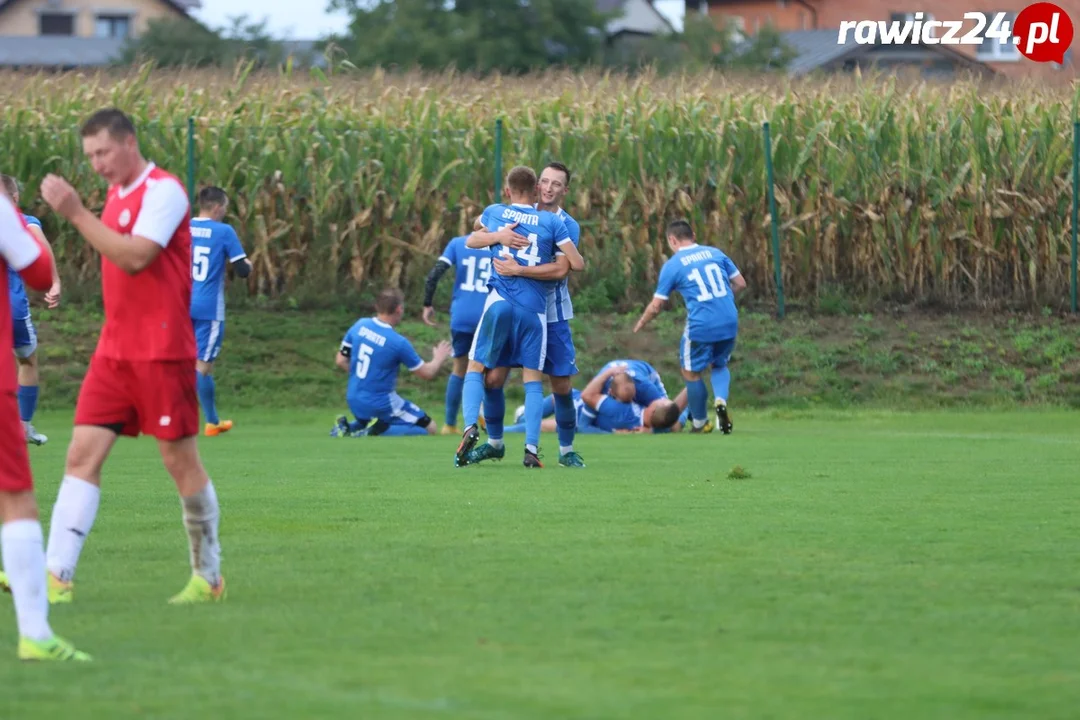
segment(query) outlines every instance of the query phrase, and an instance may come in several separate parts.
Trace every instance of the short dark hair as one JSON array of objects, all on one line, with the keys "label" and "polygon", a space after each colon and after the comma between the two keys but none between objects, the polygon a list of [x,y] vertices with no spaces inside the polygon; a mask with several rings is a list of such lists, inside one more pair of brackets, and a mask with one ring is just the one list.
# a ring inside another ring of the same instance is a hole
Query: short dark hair
[{"label": "short dark hair", "polygon": [[96,112],[85,121],[81,128],[81,137],[87,137],[95,135],[106,129],[113,139],[120,139],[130,136],[135,136],[136,132],[134,124],[128,116],[120,110],[115,108],[107,108]]},{"label": "short dark hair", "polygon": [[693,240],[694,236],[693,229],[689,222],[683,219],[679,219],[671,222],[667,227],[666,232],[667,236],[674,236],[680,240]]},{"label": "short dark hair", "polygon": [[666,403],[655,408],[652,413],[651,420],[651,426],[656,429],[666,429],[672,427],[678,420],[681,414],[678,405],[672,401],[667,401]]},{"label": "short dark hair", "polygon": [[204,188],[199,192],[198,199],[198,203],[200,208],[204,209],[226,204],[228,200],[227,195],[223,189],[215,186],[209,186]]},{"label": "short dark hair", "polygon": [[511,192],[518,193],[534,192],[537,182],[537,176],[533,169],[526,166],[516,166],[510,170],[507,176],[507,185]]},{"label": "short dark hair", "polygon": [[2,184],[7,194],[13,198],[15,195],[19,194],[19,185],[16,179],[12,176],[4,174],[0,176],[0,184]]},{"label": "short dark hair", "polygon": [[566,177],[566,185],[569,186],[571,179],[571,172],[565,164],[557,161],[554,161],[547,164],[544,169],[553,169],[564,173]]},{"label": "short dark hair", "polygon": [[378,314],[389,315],[395,312],[404,305],[404,293],[397,289],[385,289],[378,296],[375,303],[375,308]]}]

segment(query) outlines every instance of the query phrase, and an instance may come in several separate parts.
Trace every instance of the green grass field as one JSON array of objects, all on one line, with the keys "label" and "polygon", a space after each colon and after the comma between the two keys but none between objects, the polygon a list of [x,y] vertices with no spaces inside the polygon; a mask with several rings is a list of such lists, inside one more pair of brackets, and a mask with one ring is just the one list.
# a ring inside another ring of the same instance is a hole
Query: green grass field
[{"label": "green grass field", "polygon": [[[577,443],[590,467],[579,472],[553,466],[554,436],[544,436],[549,468],[534,473],[521,469],[516,436],[504,463],[454,470],[454,438],[332,440],[326,436],[335,412],[239,412],[234,433],[200,444],[223,504],[222,538],[230,596],[224,606],[172,608],[164,601],[187,580],[187,553],[178,500],[149,440],[121,442],[108,467],[101,512],[80,564],[75,605],[53,608],[53,626],[97,656],[89,667],[25,666],[16,663],[11,624],[0,663],[0,717],[7,718],[591,718],[1040,718],[1075,718],[1080,702],[1080,592],[1076,465],[1080,444],[1074,412],[1021,410],[1009,413],[743,412],[732,436],[585,436]],[[50,508],[61,474],[71,412],[48,412],[36,421],[52,442],[32,452],[42,506]],[[751,477],[728,478],[737,464]]]}]

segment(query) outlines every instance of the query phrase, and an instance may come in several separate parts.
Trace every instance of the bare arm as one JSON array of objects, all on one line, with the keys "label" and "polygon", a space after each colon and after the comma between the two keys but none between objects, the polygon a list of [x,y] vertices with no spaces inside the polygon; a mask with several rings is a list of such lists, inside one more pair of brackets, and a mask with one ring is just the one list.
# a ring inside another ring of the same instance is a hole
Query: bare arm
[{"label": "bare arm", "polygon": [[35,225],[28,225],[30,232],[37,238],[48,255],[52,263],[52,284],[45,297],[48,308],[54,308],[58,307],[61,293],[61,282],[54,253],[49,242],[46,237],[41,228]]},{"label": "bare arm", "polygon": [[349,358],[340,351],[335,355],[335,365],[340,369],[348,373],[349,367]]},{"label": "bare arm", "polygon": [[478,229],[469,235],[466,241],[466,247],[477,249],[493,246],[499,244],[516,249],[528,248],[532,243],[526,238],[512,230],[517,226],[517,222],[494,232],[489,231],[485,228]]},{"label": "bare arm", "polygon": [[746,288],[747,284],[744,277],[740,274],[730,278],[730,283],[733,293],[737,294]]},{"label": "bare arm", "polygon": [[561,280],[569,274],[571,266],[569,258],[564,255],[556,257],[555,262],[534,266],[522,266],[515,261],[497,257],[493,261],[494,270],[503,276],[519,276],[537,280]]},{"label": "bare arm", "polygon": [[665,300],[654,297],[643,313],[632,331],[637,333],[655,318],[662,311]]},{"label": "bare arm", "polygon": [[603,389],[604,384],[617,373],[621,372],[625,369],[617,366],[609,368],[599,375],[590,381],[582,391],[581,398],[584,403],[594,410],[596,410],[604,394]]},{"label": "bare arm", "polygon": [[417,376],[425,380],[432,380],[437,377],[442,366],[452,353],[452,346],[445,340],[439,343],[433,350],[433,359],[425,363],[412,371]]},{"label": "bare arm", "polygon": [[584,270],[585,265],[585,261],[575,244],[571,241],[558,246],[562,252],[564,252],[569,261],[571,271],[578,272]]}]

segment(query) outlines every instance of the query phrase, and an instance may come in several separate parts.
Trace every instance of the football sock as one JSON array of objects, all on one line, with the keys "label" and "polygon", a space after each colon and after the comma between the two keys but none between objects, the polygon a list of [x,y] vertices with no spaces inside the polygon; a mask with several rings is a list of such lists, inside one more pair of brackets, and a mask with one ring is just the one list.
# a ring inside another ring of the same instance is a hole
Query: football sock
[{"label": "football sock", "polygon": [[216,492],[211,481],[202,490],[191,496],[181,498],[184,524],[188,534],[192,571],[215,587],[220,583],[220,547],[218,535],[218,528],[220,512]]},{"label": "football sock", "polygon": [[429,434],[426,429],[415,425],[405,425],[393,424],[386,430],[378,435],[378,437],[383,437],[420,436]]},{"label": "football sock", "polygon": [[703,380],[699,378],[698,380],[686,382],[688,397],[688,405],[694,419],[694,423],[695,427],[702,427],[708,415],[707,406],[707,389]]},{"label": "football sock", "polygon": [[525,402],[526,448],[532,447],[531,452],[536,453],[536,448],[539,443],[542,423],[543,397],[543,385],[541,381],[524,382],[525,394]]},{"label": "football sock", "polygon": [[30,422],[35,413],[38,400],[39,390],[38,386],[29,386],[19,385],[17,398],[21,420],[24,422]]},{"label": "football sock", "polygon": [[445,397],[445,424],[449,426],[455,425],[461,407],[464,382],[464,378],[451,374],[448,380]]},{"label": "football sock", "polygon": [[682,412],[679,419],[679,422],[684,428],[689,420],[690,412],[688,408]]},{"label": "football sock", "polygon": [[100,488],[77,477],[65,475],[61,484],[51,517],[46,559],[47,570],[64,582],[72,582],[81,551],[95,520],[100,500]]},{"label": "football sock", "polygon": [[35,641],[45,641],[54,635],[48,623],[48,601],[43,532],[38,520],[21,519],[5,523],[0,530],[0,547],[4,568],[7,574],[15,606],[19,635]]},{"label": "football sock", "polygon": [[555,412],[558,440],[560,447],[560,454],[565,455],[573,450],[573,444],[575,435],[577,414],[572,394],[560,395],[554,395]]},{"label": "football sock", "polygon": [[216,386],[213,376],[197,372],[197,388],[199,400],[204,412],[207,422],[211,424],[217,425],[220,421],[216,408]]},{"label": "football sock", "polygon": [[502,440],[505,415],[505,394],[502,388],[485,389],[484,404],[484,415],[487,427],[486,429],[489,439]]},{"label": "football sock", "polygon": [[717,369],[713,369],[711,376],[713,391],[716,399],[722,401],[726,404],[729,393],[731,376],[730,371],[727,367]]},{"label": "football sock", "polygon": [[[525,433],[525,424],[523,423],[506,426],[504,429],[504,434],[514,434]],[[499,443],[498,447],[502,446],[503,442],[501,441],[495,441]],[[489,442],[494,448],[495,443],[489,440]]]},{"label": "football sock", "polygon": [[549,395],[544,398],[542,417],[545,418],[552,416],[556,413],[556,401],[554,395]]},{"label": "football sock", "polygon": [[465,427],[476,425],[478,421],[480,406],[483,401],[485,391],[483,374],[479,372],[468,372],[464,378],[462,398],[462,406],[463,418]]}]

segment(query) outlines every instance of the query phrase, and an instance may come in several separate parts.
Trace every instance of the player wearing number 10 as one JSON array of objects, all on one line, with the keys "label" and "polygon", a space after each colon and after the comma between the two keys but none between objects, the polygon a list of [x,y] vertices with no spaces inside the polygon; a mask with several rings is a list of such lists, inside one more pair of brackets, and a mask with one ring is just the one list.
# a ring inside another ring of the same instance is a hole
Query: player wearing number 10
[{"label": "player wearing number 10", "polygon": [[225,299],[224,290],[227,265],[232,264],[237,276],[244,278],[249,275],[252,267],[234,229],[223,222],[228,206],[228,199],[222,188],[206,187],[200,193],[198,199],[200,215],[191,221],[192,249],[192,292],[191,313],[197,344],[197,387],[199,399],[206,417],[205,436],[215,436],[230,430],[233,425],[231,420],[220,421],[216,407],[216,391],[213,375],[213,365],[221,349],[225,328]]},{"label": "player wearing number 10", "polygon": [[717,420],[721,433],[731,434],[732,424],[727,409],[730,375],[727,365],[735,344],[738,327],[738,314],[733,295],[746,287],[745,280],[729,257],[716,248],[698,245],[689,222],[678,220],[667,226],[667,241],[674,254],[662,267],[655,296],[634,328],[636,334],[659,313],[673,291],[680,292],[687,306],[688,316],[679,354],[693,424],[692,433],[711,432],[711,424],[707,423],[707,391],[700,374],[711,366]]}]

